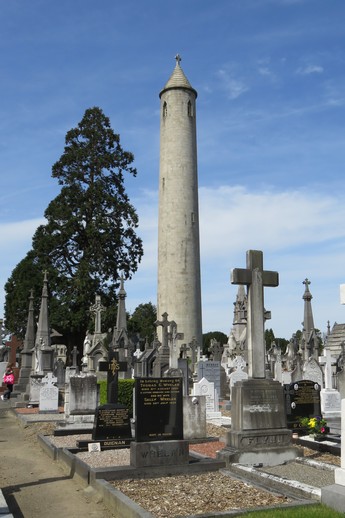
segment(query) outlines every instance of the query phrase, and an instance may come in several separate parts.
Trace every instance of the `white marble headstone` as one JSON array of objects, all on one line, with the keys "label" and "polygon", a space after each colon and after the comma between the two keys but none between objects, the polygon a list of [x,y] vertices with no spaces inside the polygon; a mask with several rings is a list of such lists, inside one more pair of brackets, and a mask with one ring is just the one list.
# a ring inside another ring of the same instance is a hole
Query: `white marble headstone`
[{"label": "white marble headstone", "polygon": [[42,378],[40,386],[39,403],[39,412],[56,413],[58,412],[58,399],[59,391],[55,384],[53,384],[57,382],[57,378],[50,372]]},{"label": "white marble headstone", "polygon": [[198,383],[194,383],[193,390],[193,395],[198,396],[206,396],[206,419],[212,419],[216,418],[221,417],[221,413],[219,411],[219,404],[217,391],[215,390],[213,382],[209,382],[206,378],[202,378]]}]

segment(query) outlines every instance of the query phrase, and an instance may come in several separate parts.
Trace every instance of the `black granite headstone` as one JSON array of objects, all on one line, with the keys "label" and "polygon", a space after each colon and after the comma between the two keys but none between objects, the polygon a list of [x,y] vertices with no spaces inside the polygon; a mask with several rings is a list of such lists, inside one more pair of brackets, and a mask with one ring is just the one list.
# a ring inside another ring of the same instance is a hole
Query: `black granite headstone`
[{"label": "black granite headstone", "polygon": [[105,361],[99,362],[99,371],[107,371],[107,403],[111,403],[116,404],[118,401],[118,372],[126,372],[128,367],[127,362],[120,362],[118,359],[118,353],[110,349],[108,353],[108,360],[106,363]]},{"label": "black granite headstone", "polygon": [[96,408],[95,418],[92,435],[92,439],[95,440],[126,438],[131,437],[130,421],[128,409],[125,405],[117,404],[106,404]]},{"label": "black granite headstone", "polygon": [[183,440],[183,415],[182,378],[177,377],[175,378],[137,378],[135,381],[135,413],[136,417],[135,426],[135,436],[137,442],[169,440]]},{"label": "black granite headstone", "polygon": [[300,419],[305,417],[309,418],[317,416],[321,416],[320,395],[321,386],[313,381],[307,380],[302,380],[284,386],[287,421],[288,428],[292,429],[296,429],[300,428]]}]

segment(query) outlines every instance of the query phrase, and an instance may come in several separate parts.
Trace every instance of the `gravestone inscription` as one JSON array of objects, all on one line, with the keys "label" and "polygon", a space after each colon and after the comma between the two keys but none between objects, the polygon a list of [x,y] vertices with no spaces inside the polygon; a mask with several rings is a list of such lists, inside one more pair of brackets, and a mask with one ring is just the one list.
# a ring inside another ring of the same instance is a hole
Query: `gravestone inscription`
[{"label": "gravestone inscription", "polygon": [[126,438],[130,438],[131,434],[129,413],[128,409],[125,405],[117,404],[106,404],[97,408],[96,413],[92,436],[92,440],[100,440]]},{"label": "gravestone inscription", "polygon": [[302,380],[297,382],[286,385],[284,389],[285,393],[285,400],[287,420],[287,426],[291,429],[296,429],[300,428],[300,418],[309,417],[321,416],[320,394],[321,386],[313,381],[309,380]]},{"label": "gravestone inscription", "polygon": [[135,413],[136,417],[135,426],[135,436],[137,442],[141,442],[165,440],[183,440],[183,411],[182,378],[137,378],[135,381]]}]

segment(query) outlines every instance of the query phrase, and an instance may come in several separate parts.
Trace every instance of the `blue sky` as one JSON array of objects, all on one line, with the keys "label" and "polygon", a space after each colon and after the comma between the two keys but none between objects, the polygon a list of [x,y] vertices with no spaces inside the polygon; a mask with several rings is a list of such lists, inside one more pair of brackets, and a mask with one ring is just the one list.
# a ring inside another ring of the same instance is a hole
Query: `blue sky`
[{"label": "blue sky", "polygon": [[280,273],[280,287],[265,289],[265,307],[273,313],[268,326],[274,329],[276,336],[288,338],[301,326],[303,315],[303,279],[310,278],[315,326],[326,332],[327,321],[345,323],[345,307],[340,305],[339,285],[345,282],[344,124],[345,118],[345,2],[340,0],[178,0],[170,3],[157,0],[116,2],[112,0],[11,0],[0,4],[1,33],[0,38],[0,169],[1,173],[0,206],[0,318],[4,301],[3,286],[14,268],[30,249],[32,235],[43,219],[44,210],[59,191],[57,181],[51,178],[51,167],[63,153],[65,132],[77,125],[87,108],[99,106],[110,119],[113,129],[120,134],[122,146],[134,153],[139,176],[126,180],[126,188],[140,218],[139,234],[143,237],[145,256],[137,273],[126,285],[128,310],[133,311],[138,304],[156,300],[157,217],[159,161],[159,93],[173,71],[176,52],[182,56],[181,66],[193,87],[198,91],[197,117],[203,321],[203,332],[219,330],[229,334],[237,288],[230,285],[230,269],[245,266],[246,249],[256,249],[264,251],[264,267]]}]

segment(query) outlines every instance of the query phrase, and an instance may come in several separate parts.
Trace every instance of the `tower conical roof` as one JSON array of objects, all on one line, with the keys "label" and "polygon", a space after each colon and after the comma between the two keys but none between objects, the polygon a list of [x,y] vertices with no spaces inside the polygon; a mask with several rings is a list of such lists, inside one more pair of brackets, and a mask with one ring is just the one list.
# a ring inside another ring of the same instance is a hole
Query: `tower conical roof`
[{"label": "tower conical roof", "polygon": [[166,90],[172,89],[176,89],[181,88],[188,89],[194,92],[197,98],[197,93],[195,89],[191,85],[184,73],[180,65],[181,58],[178,53],[175,57],[176,61],[176,64],[172,74],[169,79],[160,93],[160,97]]}]

